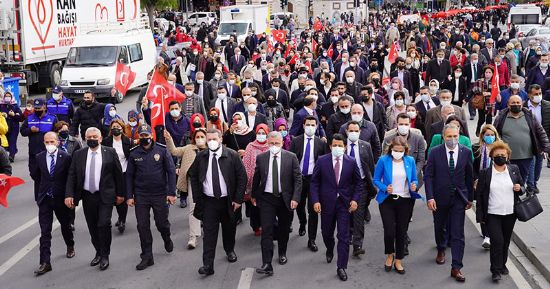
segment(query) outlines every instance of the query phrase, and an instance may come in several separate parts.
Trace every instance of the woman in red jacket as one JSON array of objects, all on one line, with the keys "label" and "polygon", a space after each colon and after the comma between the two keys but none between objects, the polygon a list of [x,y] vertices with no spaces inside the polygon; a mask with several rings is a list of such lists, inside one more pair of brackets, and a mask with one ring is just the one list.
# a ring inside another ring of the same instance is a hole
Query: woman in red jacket
[{"label": "woman in red jacket", "polygon": [[503,60],[501,55],[496,55],[494,58],[494,62],[496,69],[497,67],[498,74],[498,78],[499,82],[498,83],[501,91],[507,89],[510,85],[510,74],[509,69],[507,63]]}]

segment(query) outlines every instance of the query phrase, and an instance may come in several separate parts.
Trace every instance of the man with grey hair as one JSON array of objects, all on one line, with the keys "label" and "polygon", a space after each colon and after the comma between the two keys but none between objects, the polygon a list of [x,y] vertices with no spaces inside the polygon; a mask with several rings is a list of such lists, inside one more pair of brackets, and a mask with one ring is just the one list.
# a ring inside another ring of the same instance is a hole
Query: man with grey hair
[{"label": "man with grey hair", "polygon": [[273,275],[273,268],[271,264],[273,256],[273,241],[274,229],[276,222],[278,225],[277,233],[279,264],[283,265],[287,263],[286,253],[293,210],[296,209],[301,198],[302,188],[302,177],[298,159],[295,154],[282,149],[283,141],[282,135],[277,131],[269,132],[267,141],[269,146],[269,151],[259,154],[256,159],[256,165],[252,185],[252,204],[259,206],[262,228],[262,236],[261,240],[262,254],[262,266],[256,270],[258,274]]},{"label": "man with grey hair", "polygon": [[205,80],[205,77],[204,73],[199,71],[196,74],[195,88],[194,91],[203,101],[205,108],[206,106],[207,108],[211,101],[215,99],[215,95],[214,90],[209,82]]},{"label": "man with grey hair", "polygon": [[[456,115],[456,113],[455,109],[453,105],[447,105],[447,104],[442,106],[441,111],[441,121],[432,124],[429,128],[430,135],[427,132],[426,136],[427,144],[431,144],[431,140],[433,135],[440,133],[443,129],[446,121],[448,117],[452,115]],[[428,127],[427,126],[426,131],[428,131]]]},{"label": "man with grey hair", "polygon": [[[451,104],[453,94],[450,90],[444,89],[440,91],[439,98],[440,104],[435,107],[430,109],[426,114],[425,126],[427,139],[429,141],[431,135],[436,134],[431,129],[432,125],[440,121],[445,120],[442,116],[441,110],[442,106],[447,105],[452,105],[454,109],[454,114],[458,116],[465,124],[466,118],[464,110],[461,107]],[[464,129],[467,137],[468,135],[467,125]]]}]

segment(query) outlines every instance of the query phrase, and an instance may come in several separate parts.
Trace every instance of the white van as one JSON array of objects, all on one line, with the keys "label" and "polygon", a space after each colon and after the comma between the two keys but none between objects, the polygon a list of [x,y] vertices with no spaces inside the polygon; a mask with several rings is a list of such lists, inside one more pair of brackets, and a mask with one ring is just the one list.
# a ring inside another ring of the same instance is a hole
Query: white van
[{"label": "white van", "polygon": [[[94,23],[82,28],[82,33],[77,37],[69,51],[61,77],[60,86],[65,96],[74,99],[81,98],[86,90],[91,90],[99,98],[109,97],[115,82],[117,60],[127,65],[136,73],[136,77],[130,89],[147,83],[147,73],[155,66],[157,54],[148,19],[140,19],[139,21],[119,23]],[[122,97],[119,93],[116,102],[122,102]]]},{"label": "white van", "polygon": [[513,24],[517,26],[524,25],[542,24],[543,19],[542,14],[541,8],[533,4],[518,4],[510,9],[507,21],[508,29],[510,29],[510,25]]},{"label": "white van", "polygon": [[191,13],[187,18],[188,23],[192,25],[201,25],[203,24],[210,25],[217,20],[217,16],[216,13],[212,12],[198,12],[194,13]]}]

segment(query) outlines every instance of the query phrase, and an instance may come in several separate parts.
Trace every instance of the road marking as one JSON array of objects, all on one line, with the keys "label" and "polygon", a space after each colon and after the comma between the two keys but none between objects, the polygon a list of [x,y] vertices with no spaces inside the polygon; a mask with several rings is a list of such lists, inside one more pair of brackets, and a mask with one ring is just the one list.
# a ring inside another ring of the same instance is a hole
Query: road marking
[{"label": "road marking", "polygon": [[[253,275],[254,273],[254,268],[246,268],[242,271],[241,275],[237,289],[250,289]],[[0,275],[1,277],[1,273]]]},{"label": "road marking", "polygon": [[[511,278],[519,289],[532,289],[532,287],[521,273],[516,266],[512,261],[508,260],[507,264],[506,264],[509,270],[509,274]],[[481,234],[481,229],[479,224],[477,223],[475,214],[472,210],[468,210],[467,209],[466,214],[468,218],[473,224],[480,234]]]},{"label": "road marking", "polygon": [[0,244],[1,244],[7,241],[16,235],[23,231],[27,229],[38,222],[38,217],[35,217],[24,224],[13,230],[7,234],[1,237],[0,238]]}]

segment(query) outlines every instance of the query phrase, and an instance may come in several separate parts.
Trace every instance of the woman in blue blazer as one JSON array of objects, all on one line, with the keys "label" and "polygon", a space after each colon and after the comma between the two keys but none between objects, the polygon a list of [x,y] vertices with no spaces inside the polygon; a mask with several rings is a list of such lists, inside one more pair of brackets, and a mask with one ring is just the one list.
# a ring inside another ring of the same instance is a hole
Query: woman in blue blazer
[{"label": "woman in blue blazer", "polygon": [[379,159],[375,169],[373,181],[375,185],[379,190],[376,199],[378,201],[384,229],[384,235],[385,253],[387,257],[384,268],[387,272],[391,271],[393,266],[399,274],[404,274],[405,270],[400,262],[404,257],[406,235],[410,218],[414,204],[414,199],[422,198],[417,192],[418,182],[414,158],[408,155],[408,145],[405,138],[398,136],[391,143],[388,148],[388,152]]}]

